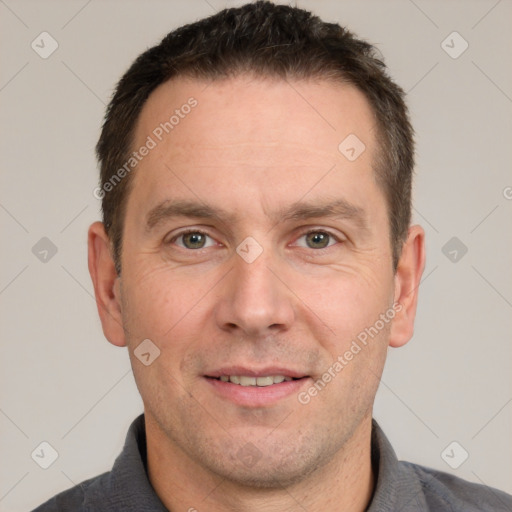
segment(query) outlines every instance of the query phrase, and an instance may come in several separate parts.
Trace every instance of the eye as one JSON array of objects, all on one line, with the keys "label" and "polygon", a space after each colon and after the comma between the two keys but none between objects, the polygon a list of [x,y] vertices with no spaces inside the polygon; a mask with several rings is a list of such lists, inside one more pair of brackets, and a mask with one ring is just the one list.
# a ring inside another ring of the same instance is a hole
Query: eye
[{"label": "eye", "polygon": [[335,244],[337,242],[341,242],[338,238],[331,233],[323,230],[315,229],[317,230],[312,230],[300,236],[297,240],[305,239],[305,245],[301,244],[296,244],[302,247],[313,249],[323,249]]},{"label": "eye", "polygon": [[[193,250],[202,249],[216,244],[211,237],[206,233],[202,231],[196,230],[187,230],[189,231],[182,232],[172,238],[168,243],[176,243],[180,247]],[[206,239],[210,239],[211,242],[208,244]]]}]

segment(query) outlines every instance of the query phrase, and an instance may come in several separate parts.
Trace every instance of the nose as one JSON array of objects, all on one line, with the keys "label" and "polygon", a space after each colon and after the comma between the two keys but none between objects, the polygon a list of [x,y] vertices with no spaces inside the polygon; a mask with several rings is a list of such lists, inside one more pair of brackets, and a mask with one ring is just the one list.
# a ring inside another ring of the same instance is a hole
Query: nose
[{"label": "nose", "polygon": [[232,333],[236,333],[255,338],[288,330],[293,323],[295,312],[293,306],[293,294],[287,286],[284,276],[279,270],[279,261],[268,251],[264,251],[256,260],[249,263],[237,254],[234,258],[234,267],[223,282],[215,313],[217,323],[220,329]]}]

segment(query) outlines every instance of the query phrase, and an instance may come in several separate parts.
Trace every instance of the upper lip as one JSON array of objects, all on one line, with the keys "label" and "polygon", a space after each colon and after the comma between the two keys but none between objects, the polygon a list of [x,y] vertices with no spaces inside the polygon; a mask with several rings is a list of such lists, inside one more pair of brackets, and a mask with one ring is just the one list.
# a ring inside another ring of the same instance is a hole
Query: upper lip
[{"label": "upper lip", "polygon": [[230,366],[206,372],[204,376],[218,378],[222,376],[250,376],[254,377],[275,376],[279,375],[292,378],[301,378],[309,376],[304,372],[292,369],[274,366],[265,367],[256,369],[255,367],[249,368],[241,366]]}]

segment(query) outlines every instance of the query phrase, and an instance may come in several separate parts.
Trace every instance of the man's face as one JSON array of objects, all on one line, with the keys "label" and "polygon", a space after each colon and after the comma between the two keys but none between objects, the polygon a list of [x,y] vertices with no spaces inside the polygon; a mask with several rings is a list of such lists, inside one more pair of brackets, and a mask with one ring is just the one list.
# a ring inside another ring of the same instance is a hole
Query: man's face
[{"label": "man's face", "polygon": [[[133,150],[147,143],[149,135],[157,144],[137,165],[126,209],[119,294],[124,328],[137,384],[143,399],[147,421],[163,434],[168,444],[213,473],[240,482],[261,485],[287,484],[301,478],[320,465],[327,464],[370,414],[388,345],[391,322],[378,322],[379,330],[356,350],[352,342],[392,309],[395,291],[386,202],[371,167],[377,150],[374,117],[364,96],[350,85],[277,81],[241,77],[209,84],[179,79],[160,86],[149,98],[138,121]],[[195,107],[158,141],[154,130],[192,97],[198,101]],[[147,338],[159,348],[161,355],[146,367],[132,353]],[[354,160],[362,145],[342,153],[337,146],[353,133],[367,148]],[[178,215],[171,205],[197,204],[195,215]],[[245,386],[235,383],[241,375],[242,384],[269,383],[268,377],[277,377],[271,386]],[[338,207],[332,215],[319,210],[337,201]],[[316,393],[310,388],[323,377],[324,383]],[[219,215],[202,216],[207,207]],[[352,348],[353,358],[343,357]]]}]

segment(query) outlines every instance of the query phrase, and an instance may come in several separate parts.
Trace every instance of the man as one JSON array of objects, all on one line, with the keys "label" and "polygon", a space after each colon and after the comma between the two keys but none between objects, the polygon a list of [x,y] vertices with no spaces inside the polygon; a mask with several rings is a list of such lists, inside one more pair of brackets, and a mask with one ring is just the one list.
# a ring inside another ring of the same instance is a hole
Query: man
[{"label": "man", "polygon": [[420,280],[425,263],[424,230],[410,225],[413,137],[401,88],[392,82],[371,46],[337,25],[325,23],[301,9],[258,2],[222,12],[170,33],[160,44],[141,55],[123,77],[110,104],[97,149],[101,167],[101,185],[95,193],[102,199],[103,223],[95,222],[89,229],[89,266],[105,337],[114,345],[128,347],[135,378],[144,403],[144,413],[131,424],[124,449],[111,471],[60,494],[35,510],[264,511],[442,511],[512,510],[511,496],[420,466],[399,462],[380,427],[372,419],[372,408],[388,347],[404,346],[412,336]]}]

